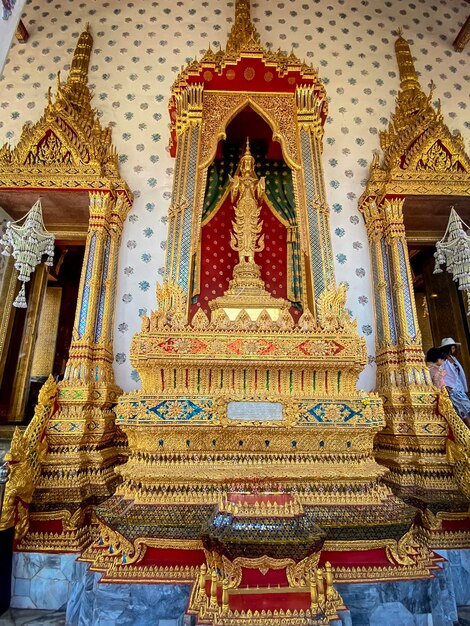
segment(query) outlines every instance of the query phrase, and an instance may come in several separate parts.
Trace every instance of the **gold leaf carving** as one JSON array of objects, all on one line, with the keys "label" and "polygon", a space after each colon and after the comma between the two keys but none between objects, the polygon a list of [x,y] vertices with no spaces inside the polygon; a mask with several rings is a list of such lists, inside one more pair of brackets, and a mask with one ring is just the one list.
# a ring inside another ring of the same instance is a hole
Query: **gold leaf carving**
[{"label": "gold leaf carving", "polygon": [[318,319],[320,328],[326,332],[353,332],[356,327],[356,322],[352,320],[346,308],[346,286],[342,283],[339,287],[333,286],[325,289],[318,299],[317,306]]},{"label": "gold leaf carving", "polygon": [[45,454],[47,446],[43,436],[47,423],[53,411],[57,395],[57,387],[52,376],[49,377],[41,389],[37,405],[31,422],[23,433],[16,427],[9,452],[5,456],[5,460],[9,462],[10,474],[6,484],[4,501],[0,525],[0,529],[5,529],[15,525],[15,539],[21,539],[26,534],[29,524],[29,505],[40,476],[41,468],[41,462]]},{"label": "gold leaf carving", "polygon": [[300,162],[295,126],[292,122],[296,117],[295,94],[277,94],[268,96],[250,93],[236,92],[232,94],[222,93],[211,93],[205,92],[203,104],[202,140],[200,161],[202,167],[207,167],[214,157],[218,141],[225,137],[225,130],[230,121],[246,106],[250,106],[268,122],[273,131],[273,139],[281,143],[286,161],[291,167],[298,169]]},{"label": "gold leaf carving", "polygon": [[206,314],[202,308],[199,308],[192,319],[191,326],[197,330],[204,330],[208,328],[209,324],[209,320]]}]

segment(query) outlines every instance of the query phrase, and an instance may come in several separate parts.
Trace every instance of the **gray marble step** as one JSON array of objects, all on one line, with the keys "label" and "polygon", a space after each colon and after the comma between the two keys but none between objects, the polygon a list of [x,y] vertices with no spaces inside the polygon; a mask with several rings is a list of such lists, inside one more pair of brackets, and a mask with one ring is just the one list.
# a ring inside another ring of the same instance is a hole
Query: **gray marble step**
[{"label": "gray marble step", "polygon": [[65,626],[66,622],[65,617],[65,612],[29,609],[8,609],[0,618],[0,626]]},{"label": "gray marble step", "polygon": [[459,626],[470,626],[470,606],[461,606],[457,608],[459,622]]}]

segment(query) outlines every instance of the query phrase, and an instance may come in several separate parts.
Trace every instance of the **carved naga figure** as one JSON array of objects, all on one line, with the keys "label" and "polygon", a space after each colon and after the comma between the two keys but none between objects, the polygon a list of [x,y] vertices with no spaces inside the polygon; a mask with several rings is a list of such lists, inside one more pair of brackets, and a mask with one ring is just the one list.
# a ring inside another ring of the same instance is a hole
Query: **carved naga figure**
[{"label": "carved naga figure", "polygon": [[250,152],[249,142],[247,138],[246,151],[241,160],[239,173],[231,181],[231,198],[233,203],[239,196],[238,203],[234,206],[235,214],[235,220],[232,224],[233,228],[230,244],[233,250],[239,252],[239,263],[254,263],[254,253],[264,250],[264,235],[260,235],[264,223],[259,220],[261,208],[259,202],[265,191],[265,178],[258,179],[254,170],[255,161]]},{"label": "carved naga figure", "polygon": [[38,401],[32,420],[23,433],[17,426],[14,432],[9,452],[5,456],[5,460],[9,462],[10,470],[8,481],[6,485],[3,509],[0,520],[0,531],[15,526],[15,537],[17,541],[26,534],[29,524],[29,506],[41,473],[41,464],[47,449],[47,444],[44,438],[44,432],[48,422],[54,410],[57,397],[57,387],[51,374],[40,390]]}]

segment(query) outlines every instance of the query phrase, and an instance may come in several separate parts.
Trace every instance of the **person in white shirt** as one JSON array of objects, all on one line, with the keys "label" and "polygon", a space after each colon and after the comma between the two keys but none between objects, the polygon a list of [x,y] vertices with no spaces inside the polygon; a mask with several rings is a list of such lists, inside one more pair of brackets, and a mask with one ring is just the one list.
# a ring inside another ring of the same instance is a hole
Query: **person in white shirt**
[{"label": "person in white shirt", "polygon": [[467,394],[468,390],[468,386],[466,376],[462,366],[457,359],[455,355],[457,345],[461,345],[450,338],[444,338],[439,348],[443,350],[447,357],[444,362],[443,367],[445,371],[445,385],[447,389],[454,408],[458,414],[470,429],[470,400]]}]

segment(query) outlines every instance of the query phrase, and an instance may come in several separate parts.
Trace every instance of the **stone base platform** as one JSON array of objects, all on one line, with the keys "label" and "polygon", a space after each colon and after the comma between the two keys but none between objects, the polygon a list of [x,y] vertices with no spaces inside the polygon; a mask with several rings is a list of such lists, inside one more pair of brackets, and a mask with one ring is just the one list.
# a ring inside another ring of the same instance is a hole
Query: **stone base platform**
[{"label": "stone base platform", "polygon": [[10,609],[0,616],[0,626],[66,626],[65,616],[65,612],[31,609]]},{"label": "stone base platform", "polygon": [[[190,593],[190,586],[174,584],[159,585],[139,584],[99,584],[100,575],[89,571],[86,563],[76,562],[76,554],[15,553],[13,560],[12,591],[11,608],[66,610],[66,626],[115,626],[192,626],[195,618],[185,615]],[[470,606],[470,550],[447,550],[439,552],[447,561],[443,563],[433,579],[357,584],[338,584],[337,588],[349,610],[341,613],[337,626],[453,626],[465,623],[464,612],[457,609]]]}]

